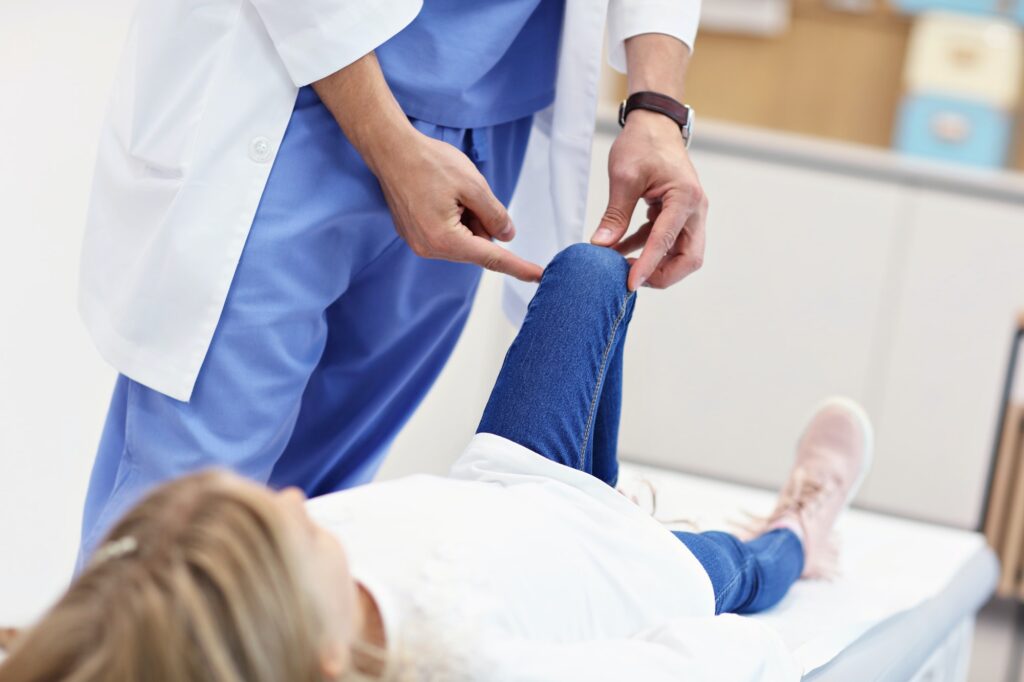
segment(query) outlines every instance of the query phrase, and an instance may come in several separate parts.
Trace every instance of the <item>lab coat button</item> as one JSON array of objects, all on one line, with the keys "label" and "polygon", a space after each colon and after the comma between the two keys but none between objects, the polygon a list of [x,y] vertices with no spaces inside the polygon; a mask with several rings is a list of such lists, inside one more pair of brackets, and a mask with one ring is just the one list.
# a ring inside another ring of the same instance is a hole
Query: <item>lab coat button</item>
[{"label": "lab coat button", "polygon": [[252,160],[258,163],[266,163],[272,158],[272,146],[270,140],[262,136],[254,138],[250,143],[249,148],[249,155]]}]

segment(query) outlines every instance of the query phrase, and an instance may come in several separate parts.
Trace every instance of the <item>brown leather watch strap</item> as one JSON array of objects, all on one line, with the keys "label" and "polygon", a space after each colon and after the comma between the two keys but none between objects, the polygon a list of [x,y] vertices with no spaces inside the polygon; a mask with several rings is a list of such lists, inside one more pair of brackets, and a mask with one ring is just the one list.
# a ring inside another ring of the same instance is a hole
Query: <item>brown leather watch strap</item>
[{"label": "brown leather watch strap", "polygon": [[666,95],[649,91],[640,91],[629,96],[620,106],[619,119],[620,126],[624,126],[628,115],[633,109],[645,109],[665,115],[677,123],[681,129],[685,128],[688,122],[690,113],[689,107]]}]

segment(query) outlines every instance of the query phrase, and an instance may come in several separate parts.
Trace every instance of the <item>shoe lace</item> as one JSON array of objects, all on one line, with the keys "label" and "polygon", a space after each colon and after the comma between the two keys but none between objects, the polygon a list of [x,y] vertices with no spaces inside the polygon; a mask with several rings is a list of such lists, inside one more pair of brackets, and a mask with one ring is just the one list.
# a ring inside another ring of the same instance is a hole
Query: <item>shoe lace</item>
[{"label": "shoe lace", "polygon": [[814,517],[821,508],[825,500],[835,493],[839,483],[834,478],[815,475],[800,467],[792,475],[790,483],[782,493],[775,510],[769,518],[770,524],[787,515],[794,514],[805,526],[807,521]]},{"label": "shoe lace", "polygon": [[635,483],[646,488],[650,496],[650,508],[646,508],[641,502],[639,495],[631,492],[625,487],[616,487],[617,491],[661,524],[672,526],[684,526],[695,532],[700,532],[701,528],[697,521],[691,517],[669,517],[659,514],[658,493],[658,488],[651,480],[645,477],[635,478]]},{"label": "shoe lace", "polygon": [[[836,492],[840,485],[839,479],[800,468],[794,471],[787,486],[781,494],[774,511],[770,516],[761,516],[745,511],[746,519],[732,522],[745,539],[751,539],[764,533],[784,516],[795,516],[805,531],[805,543],[809,537],[806,532],[827,499]],[[834,532],[830,533],[812,548],[805,545],[806,558],[803,577],[833,579],[839,575],[839,544]]]}]

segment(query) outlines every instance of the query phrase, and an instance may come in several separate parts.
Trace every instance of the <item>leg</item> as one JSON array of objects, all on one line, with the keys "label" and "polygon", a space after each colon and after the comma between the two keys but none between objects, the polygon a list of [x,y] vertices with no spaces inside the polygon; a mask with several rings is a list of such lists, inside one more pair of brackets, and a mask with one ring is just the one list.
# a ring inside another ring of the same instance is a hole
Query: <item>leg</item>
[{"label": "leg", "polygon": [[125,439],[127,404],[127,396],[130,380],[120,374],[116,381],[101,436],[101,440],[93,466],[87,492],[82,521],[82,538],[87,537],[98,522],[118,480],[123,481],[127,478],[123,472],[119,473],[119,469],[125,465]]},{"label": "leg", "polygon": [[611,249],[577,243],[558,254],[547,267],[519,333],[510,347],[477,431],[503,436],[565,465],[601,476],[608,484],[614,484],[618,469],[614,463],[621,390],[622,345],[636,299],[626,288],[627,262]]},{"label": "leg", "polygon": [[293,436],[274,467],[269,483],[275,487],[298,485],[311,497],[370,481],[382,463],[387,448],[429,390],[448,359],[464,327],[481,274],[476,266],[419,258],[400,240],[325,313],[330,335],[321,362],[307,384]]},{"label": "leg", "polygon": [[837,570],[837,547],[828,541],[834,524],[853,496],[866,470],[872,446],[871,427],[867,416],[859,406],[847,399],[831,399],[823,404],[811,419],[798,444],[796,458],[790,477],[781,491],[775,512],[763,522],[757,536],[746,543],[727,533],[713,532],[698,534],[674,532],[704,566],[714,586],[717,612],[754,613],[771,607],[781,599],[795,580],[803,575],[808,577],[832,574]]},{"label": "leg", "polygon": [[[323,351],[327,335],[324,311],[343,293],[360,264],[379,256],[394,239],[383,199],[373,177],[352,148],[329,135],[338,125],[304,104],[301,94],[253,223],[190,402],[179,402],[126,378],[119,381],[89,491],[79,566],[108,527],[154,484],[212,465],[228,468],[264,482],[292,434],[304,388]],[[313,191],[327,185],[332,191]]]},{"label": "leg", "polygon": [[[299,485],[310,497],[369,481],[380,466],[389,445],[422,400],[447,361],[468,317],[482,270],[473,265],[419,258],[399,239],[359,273],[345,293],[325,313],[329,334],[323,357],[307,384],[294,434],[274,468],[270,481],[271,485]],[[532,123],[531,117],[488,128],[463,131],[416,122],[421,131],[462,149],[474,161],[499,200],[507,205],[517,182]]]},{"label": "leg", "polygon": [[612,486],[618,484],[619,462],[617,456],[618,439],[621,411],[625,338],[621,339],[608,364],[595,418],[591,448],[592,474]]},{"label": "leg", "polygon": [[768,609],[778,603],[801,574],[804,564],[804,552],[799,538],[789,529],[776,529],[745,543],[730,534],[715,531],[698,534],[672,531],[686,545],[706,570],[711,580],[715,592],[716,614],[727,613],[751,614]]}]

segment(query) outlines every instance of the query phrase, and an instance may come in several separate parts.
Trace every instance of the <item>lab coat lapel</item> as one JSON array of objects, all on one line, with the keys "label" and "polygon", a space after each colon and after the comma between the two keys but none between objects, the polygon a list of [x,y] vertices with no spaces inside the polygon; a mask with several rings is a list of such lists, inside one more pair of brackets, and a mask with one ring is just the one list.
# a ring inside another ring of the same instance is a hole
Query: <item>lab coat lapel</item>
[{"label": "lab coat lapel", "polygon": [[[607,7],[605,0],[567,0],[562,31],[555,100],[551,106],[536,115],[517,190],[510,209],[518,234],[510,248],[523,257],[544,265],[561,249],[583,239],[592,141],[594,131],[601,63],[600,57]],[[504,295],[505,312],[515,324],[521,321],[536,285],[509,280]]]}]

